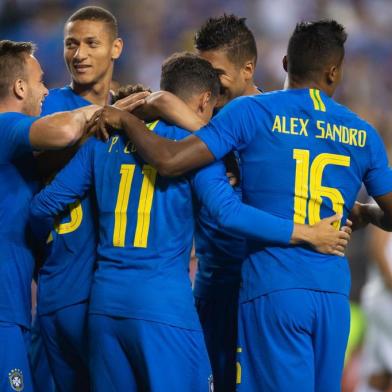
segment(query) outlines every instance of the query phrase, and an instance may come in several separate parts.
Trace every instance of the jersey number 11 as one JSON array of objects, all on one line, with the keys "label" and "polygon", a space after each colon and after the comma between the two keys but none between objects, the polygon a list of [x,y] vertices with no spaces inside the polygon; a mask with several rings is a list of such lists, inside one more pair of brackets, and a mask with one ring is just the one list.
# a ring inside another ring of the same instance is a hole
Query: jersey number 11
[{"label": "jersey number 11", "polygon": [[[136,228],[134,238],[133,247],[147,248],[148,235],[150,223],[150,216],[154,193],[154,189],[157,173],[155,169],[148,165],[143,165],[142,171],[143,173],[143,178],[138,206]],[[135,164],[122,164],[120,171],[121,177],[117,199],[114,215],[114,223],[113,246],[118,247],[124,247],[127,223],[127,212],[132,182],[136,166]]]}]

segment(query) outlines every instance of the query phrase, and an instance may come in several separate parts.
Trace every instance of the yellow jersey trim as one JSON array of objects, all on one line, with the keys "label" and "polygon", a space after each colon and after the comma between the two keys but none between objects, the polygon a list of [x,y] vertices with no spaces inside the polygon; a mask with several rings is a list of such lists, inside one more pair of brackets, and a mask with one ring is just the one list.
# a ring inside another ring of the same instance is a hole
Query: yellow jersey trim
[{"label": "yellow jersey trim", "polygon": [[152,131],[154,130],[159,121],[160,120],[156,120],[156,121],[146,124],[147,128]]},{"label": "yellow jersey trim", "polygon": [[313,104],[315,110],[320,111],[326,112],[326,108],[324,103],[321,97],[320,92],[319,90],[315,89],[309,89],[310,96],[312,100]]}]

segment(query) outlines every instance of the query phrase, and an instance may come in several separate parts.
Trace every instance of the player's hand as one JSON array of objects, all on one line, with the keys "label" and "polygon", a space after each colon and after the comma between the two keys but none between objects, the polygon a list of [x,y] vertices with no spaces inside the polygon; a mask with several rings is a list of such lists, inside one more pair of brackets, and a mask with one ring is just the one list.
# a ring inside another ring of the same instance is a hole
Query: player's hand
[{"label": "player's hand", "polygon": [[138,93],[132,94],[115,102],[113,106],[120,109],[125,110],[131,113],[133,111],[137,108],[147,102],[146,101],[145,99],[151,94],[149,91],[144,91]]},{"label": "player's hand", "polygon": [[368,214],[367,216],[366,212],[366,204],[363,204],[356,201],[350,213],[349,218],[352,222],[353,223],[352,228],[354,231],[365,227],[369,224]]},{"label": "player's hand", "polygon": [[351,225],[352,223],[349,219],[346,223],[346,226],[344,226],[339,230],[332,226],[335,222],[339,222],[342,216],[336,213],[335,215],[321,220],[321,221],[310,227],[312,233],[311,236],[310,243],[315,250],[321,253],[343,256],[352,232]]},{"label": "player's hand", "polygon": [[96,112],[87,125],[89,134],[94,134],[99,139],[104,141],[108,140],[113,130],[120,130],[122,127],[122,116],[124,116],[125,111],[116,108],[112,106],[106,106],[100,110]]}]

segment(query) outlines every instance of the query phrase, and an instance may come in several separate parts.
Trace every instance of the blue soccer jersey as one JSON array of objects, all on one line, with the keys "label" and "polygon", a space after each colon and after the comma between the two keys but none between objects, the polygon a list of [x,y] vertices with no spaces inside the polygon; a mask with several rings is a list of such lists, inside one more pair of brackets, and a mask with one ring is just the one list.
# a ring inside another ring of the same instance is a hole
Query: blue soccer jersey
[{"label": "blue soccer jersey", "polygon": [[[192,243],[194,222],[193,217],[192,188],[196,191],[198,199],[215,210],[217,205],[225,206],[224,212],[217,216],[219,222],[237,233],[282,244],[288,244],[292,231],[292,222],[276,217],[269,216],[261,211],[242,204],[227,182],[224,164],[217,163],[187,177],[170,179],[159,176],[156,171],[137,156],[133,145],[120,135],[115,135],[106,143],[91,139],[84,145],[66,168],[58,174],[52,183],[35,198],[32,207],[32,219],[39,219],[41,227],[50,224],[52,216],[94,186],[99,216],[98,268],[95,273],[90,305],[90,313],[155,321],[189,329],[201,329],[195,310],[188,273],[188,267]],[[189,132],[159,122],[153,131],[162,136],[178,140],[187,136]],[[265,222],[271,222],[270,230],[265,231]]]},{"label": "blue soccer jersey", "polygon": [[[238,294],[238,290],[240,283],[242,262],[246,255],[246,242],[244,238],[240,236],[236,236],[221,228],[210,214],[207,207],[200,205],[196,205],[195,247],[198,262],[198,267],[195,279],[194,292],[195,297],[202,298],[213,298],[217,296],[226,297],[229,295],[235,300]],[[241,197],[241,191],[240,187],[235,187],[234,189],[240,199]]]},{"label": "blue soccer jersey", "polygon": [[[241,271],[242,263],[247,253],[246,246],[246,241],[243,237],[234,235],[226,230],[220,228],[205,206],[201,205],[198,208],[195,232],[195,250],[198,261],[197,272],[195,277],[194,292],[195,297],[206,299],[213,299],[217,297],[227,299],[229,296],[235,303],[237,300],[241,277]],[[240,183],[241,181],[241,163],[237,153],[233,153],[233,157],[236,161],[240,174]],[[241,185],[239,182],[234,188],[239,197],[242,198],[242,192]],[[218,114],[221,109],[215,109],[214,116]],[[259,93],[263,92],[259,87]]]},{"label": "blue soccer jersey", "polygon": [[[96,220],[92,198],[88,192],[84,197],[66,207],[64,212],[56,220],[54,229],[51,231],[46,249],[45,261],[39,272],[38,297],[37,308],[38,314],[48,314],[69,305],[76,304],[87,300],[89,296],[96,257],[97,236],[96,229]],[[44,102],[42,114],[46,115],[61,111],[67,111],[76,109],[92,104],[74,92],[70,87],[64,87],[51,90]]]},{"label": "blue soccer jersey", "polygon": [[37,189],[34,172],[34,162],[29,137],[30,128],[35,118],[19,113],[1,113],[0,118],[0,132],[1,136],[0,151],[0,178],[1,182],[0,205],[0,321],[18,324],[26,328],[30,328],[31,318],[31,284],[34,266],[34,258],[29,246],[30,238],[28,227],[28,220],[30,204],[32,198]]},{"label": "blue soccer jersey", "polygon": [[[244,202],[257,208],[261,208],[283,218],[292,219],[297,223],[308,223],[313,224],[335,212],[342,213],[344,221],[353,205],[362,181],[372,196],[379,196],[392,191],[392,173],[389,168],[384,146],[378,134],[372,127],[349,110],[318,90],[312,89],[297,89],[269,93],[257,96],[239,98],[229,104],[204,128],[196,134],[208,147],[216,159],[220,159],[232,149],[238,150],[241,158],[243,177],[242,181]],[[318,254],[306,246],[265,246],[252,240],[249,244],[249,255],[243,267],[243,281],[242,300],[248,300],[269,292],[281,289],[300,288],[320,290],[348,294],[350,285],[349,270],[347,260],[337,256]]]}]

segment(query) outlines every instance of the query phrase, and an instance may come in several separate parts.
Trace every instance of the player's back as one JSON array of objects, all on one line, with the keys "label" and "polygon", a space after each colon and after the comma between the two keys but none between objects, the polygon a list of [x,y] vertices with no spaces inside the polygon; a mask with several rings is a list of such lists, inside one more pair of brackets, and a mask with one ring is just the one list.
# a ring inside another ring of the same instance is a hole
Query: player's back
[{"label": "player's back", "polygon": [[[191,186],[187,178],[170,179],[159,176],[155,170],[138,157],[132,144],[121,135],[113,135],[107,144],[96,142],[94,148],[94,179],[99,217],[100,237],[98,251],[98,268],[95,275],[91,299],[90,312],[156,321],[191,329],[200,329],[194,307],[188,272],[194,225]],[[175,127],[160,122],[155,126],[154,133],[173,139],[181,139],[189,134]]]},{"label": "player's back", "polygon": [[[87,300],[90,291],[96,255],[96,222],[94,211],[93,199],[88,194],[79,201],[69,206],[65,212],[58,217],[56,224],[50,235],[46,249],[45,262],[39,272],[38,299],[38,313],[43,314],[51,313],[63,307]],[[52,89],[44,102],[42,114],[46,115],[62,111],[73,110],[92,104],[73,91],[68,85],[64,87]]]},{"label": "player's back", "polygon": [[[241,152],[243,171],[243,192],[244,202],[265,210],[283,218],[292,219],[297,223],[314,223],[337,212],[342,213],[344,222],[354,202],[363,179],[369,192],[373,194],[382,194],[383,188],[372,173],[385,164],[382,142],[374,129],[355,114],[316,89],[301,89],[280,91],[238,100],[235,106],[242,109],[253,130]],[[322,255],[305,246],[287,247],[264,247],[256,243],[250,243],[250,256],[243,268],[243,278],[246,282],[242,299],[251,298],[270,291],[289,288],[303,288],[337,292],[348,294],[350,284],[348,262],[341,257]]]}]

